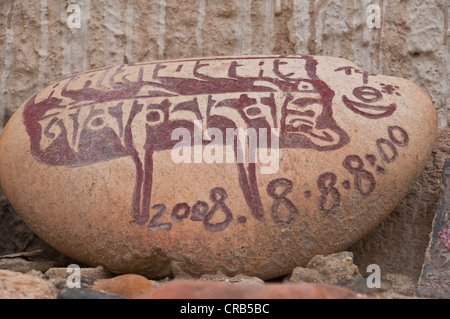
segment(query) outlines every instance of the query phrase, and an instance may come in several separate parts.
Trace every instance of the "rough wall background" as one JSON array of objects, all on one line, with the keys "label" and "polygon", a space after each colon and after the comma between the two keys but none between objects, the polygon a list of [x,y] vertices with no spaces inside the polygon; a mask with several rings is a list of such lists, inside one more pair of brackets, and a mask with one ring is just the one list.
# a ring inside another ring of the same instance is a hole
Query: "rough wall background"
[{"label": "rough wall background", "polygon": [[[337,1],[319,0],[147,0],[0,0],[0,130],[15,110],[34,93],[57,80],[78,72],[114,64],[186,57],[261,54],[307,54],[337,56],[351,60],[367,71],[407,78],[420,86],[430,95],[438,112],[440,130],[450,126],[449,91],[450,65],[449,20],[450,0],[341,0]],[[378,263],[383,271],[400,272],[417,278],[431,225],[435,196],[429,196],[417,187],[383,224],[354,247],[356,261],[361,260],[361,267],[371,261]],[[38,239],[31,235],[25,235],[23,241],[17,242],[15,233],[3,234],[14,223],[20,223],[3,198],[0,214],[0,254],[32,247]],[[371,29],[366,25],[367,7],[371,4],[378,4],[381,10],[381,27]],[[72,3],[80,6],[81,28],[69,28],[66,23],[68,18],[67,7]],[[390,246],[381,244],[398,240],[395,251],[398,261],[410,263],[401,266],[391,257]],[[431,177],[440,179],[439,163],[431,162],[437,173]],[[444,154],[449,144],[443,144]]]}]

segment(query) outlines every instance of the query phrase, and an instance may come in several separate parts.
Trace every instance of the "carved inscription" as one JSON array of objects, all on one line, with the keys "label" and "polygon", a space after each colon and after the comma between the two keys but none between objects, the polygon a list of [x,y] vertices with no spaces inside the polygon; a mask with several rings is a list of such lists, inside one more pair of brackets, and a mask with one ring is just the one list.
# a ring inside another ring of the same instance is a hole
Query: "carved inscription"
[{"label": "carved inscription", "polygon": [[[350,142],[349,136],[333,118],[333,99],[339,98],[349,110],[369,119],[384,118],[394,114],[397,104],[384,102],[384,95],[400,95],[399,87],[383,83],[380,87],[370,86],[369,79],[377,75],[348,67],[335,69],[347,75],[362,74],[362,85],[355,88],[350,96],[335,97],[335,92],[317,76],[317,61],[311,56],[270,58],[266,57],[212,58],[122,65],[88,72],[63,80],[44,93],[38,93],[26,103],[23,114],[24,123],[31,142],[31,154],[39,161],[48,165],[73,167],[87,165],[126,156],[131,158],[135,166],[136,176],[130,213],[136,225],[146,225],[149,231],[170,231],[175,223],[201,222],[205,230],[213,232],[223,231],[233,222],[245,225],[249,216],[235,216],[227,204],[230,199],[226,189],[217,186],[195,203],[180,202],[172,207],[152,202],[154,152],[172,149],[178,142],[171,139],[171,133],[176,129],[183,128],[194,134],[196,122],[201,121],[205,129],[216,128],[225,135],[227,129],[255,129],[256,134],[262,134],[259,129],[279,129],[279,147],[310,149],[319,152],[331,152],[341,148]],[[409,136],[400,126],[389,126],[385,136],[375,141],[376,154],[349,154],[341,164],[348,172],[348,179],[340,181],[333,172],[322,173],[317,178],[317,189],[297,189],[291,180],[284,178],[273,179],[264,190],[258,187],[255,163],[236,163],[240,187],[251,217],[262,223],[269,218],[279,227],[288,227],[301,218],[301,207],[297,207],[290,199],[299,190],[306,200],[311,200],[313,193],[319,194],[317,208],[325,216],[336,213],[340,208],[342,190],[356,192],[363,198],[369,196],[376,188],[376,177],[385,174],[385,166],[398,159],[399,148],[408,146]],[[263,191],[274,201],[266,212],[260,198]],[[244,148],[236,138],[230,142],[236,157]],[[270,148],[271,134],[266,137]]]}]

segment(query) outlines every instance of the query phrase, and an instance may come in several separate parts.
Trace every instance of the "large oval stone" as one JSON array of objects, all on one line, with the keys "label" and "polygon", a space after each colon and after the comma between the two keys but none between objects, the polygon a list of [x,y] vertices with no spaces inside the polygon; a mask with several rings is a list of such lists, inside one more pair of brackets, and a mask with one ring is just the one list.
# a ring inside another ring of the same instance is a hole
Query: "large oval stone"
[{"label": "large oval stone", "polygon": [[326,255],[347,248],[376,226],[399,202],[413,183],[430,155],[437,129],[437,117],[433,106],[426,92],[407,80],[365,72],[349,61],[337,58],[310,56],[252,56],[204,58],[142,63],[109,67],[72,76],[46,88],[32,97],[21,106],[7,124],[0,138],[0,185],[16,211],[36,234],[60,251],[86,264],[101,265],[115,273],[131,272],[153,277],[161,277],[180,272],[196,275],[221,271],[229,275],[243,273],[267,279],[288,273],[317,254]]}]

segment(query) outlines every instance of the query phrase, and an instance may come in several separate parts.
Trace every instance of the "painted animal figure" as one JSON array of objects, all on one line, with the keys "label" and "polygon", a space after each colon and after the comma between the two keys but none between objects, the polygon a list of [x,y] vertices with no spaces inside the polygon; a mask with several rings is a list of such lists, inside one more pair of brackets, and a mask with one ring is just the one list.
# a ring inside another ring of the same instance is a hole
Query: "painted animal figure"
[{"label": "painted animal figure", "polygon": [[[31,143],[31,153],[39,161],[48,165],[73,167],[82,166],[126,156],[132,157],[136,170],[136,179],[131,208],[132,216],[137,225],[148,223],[151,200],[154,152],[173,148],[177,142],[171,139],[171,133],[178,128],[184,128],[193,133],[195,121],[203,121],[205,129],[216,128],[225,133],[227,128],[255,129],[259,137],[259,129],[264,128],[269,132],[274,128],[279,129],[279,148],[308,148],[320,151],[338,150],[349,142],[347,134],[333,119],[332,103],[335,93],[316,74],[317,61],[311,56],[297,57],[277,57],[209,58],[124,65],[87,72],[61,81],[44,92],[37,94],[25,104],[23,118]],[[237,163],[239,182],[244,197],[251,213],[257,220],[264,221],[264,213],[257,185],[256,163]],[[236,155],[244,149],[236,137],[232,146]],[[269,146],[271,136],[267,134]]]}]

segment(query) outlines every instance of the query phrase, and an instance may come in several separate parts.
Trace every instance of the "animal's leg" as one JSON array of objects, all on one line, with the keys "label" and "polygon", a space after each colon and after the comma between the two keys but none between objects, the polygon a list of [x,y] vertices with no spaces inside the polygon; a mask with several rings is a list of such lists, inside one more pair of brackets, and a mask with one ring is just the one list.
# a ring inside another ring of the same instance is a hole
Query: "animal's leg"
[{"label": "animal's leg", "polygon": [[[234,145],[235,156],[237,161],[238,173],[239,180],[240,186],[247,204],[251,213],[257,220],[262,221],[264,220],[264,211],[260,197],[257,185],[256,170],[256,163],[249,163],[246,169],[243,163],[239,163],[238,158],[237,151],[242,151],[242,147],[237,138]],[[256,153],[256,148],[247,147],[247,150],[255,151]]]},{"label": "animal's leg", "polygon": [[[133,154],[132,157],[135,164],[136,170],[136,178],[132,201],[132,216],[135,223],[139,225],[144,225],[148,221],[149,217],[149,211],[147,206],[147,210],[144,209],[144,205],[142,205],[142,213],[141,210],[141,198],[143,186],[144,183],[144,194],[145,192],[144,175],[144,171],[142,166],[142,162],[139,156],[136,151],[136,154]],[[145,201],[145,196],[143,196],[143,201]]]},{"label": "animal's leg", "polygon": [[146,123],[141,120],[143,105],[134,100],[124,133],[125,145],[128,152],[131,156],[136,168],[136,178],[132,201],[132,217],[135,223],[139,225],[144,225],[149,219],[149,211],[150,197],[148,195],[151,191],[151,182],[152,178],[147,175],[152,174],[152,151],[143,149],[146,142],[146,136],[133,131],[142,127]]},{"label": "animal's leg", "polygon": [[153,178],[153,150],[154,149],[150,148],[145,151],[144,162],[144,168],[143,172],[144,176],[143,182],[142,199],[142,219],[146,215],[146,219],[143,223],[147,222],[149,218],[149,214],[151,199],[152,186]]}]

